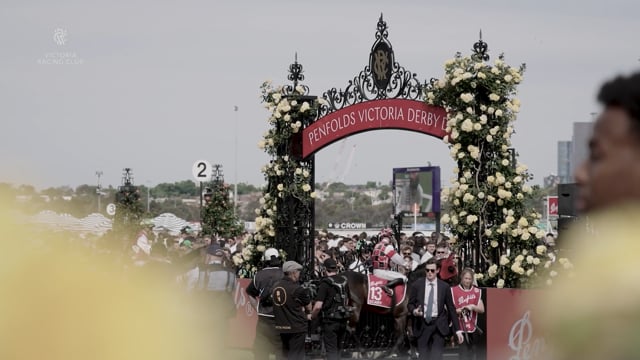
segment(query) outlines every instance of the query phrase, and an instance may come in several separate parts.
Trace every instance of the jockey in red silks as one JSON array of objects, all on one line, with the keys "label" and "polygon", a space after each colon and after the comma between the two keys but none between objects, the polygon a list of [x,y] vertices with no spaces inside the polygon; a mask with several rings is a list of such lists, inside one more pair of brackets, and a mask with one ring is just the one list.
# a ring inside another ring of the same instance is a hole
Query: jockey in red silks
[{"label": "jockey in red silks", "polygon": [[373,274],[388,281],[386,285],[382,287],[389,296],[393,296],[393,288],[400,284],[406,284],[407,280],[406,276],[391,269],[400,266],[405,266],[405,262],[402,256],[398,254],[391,240],[393,237],[392,233],[390,229],[383,229],[379,235],[379,241],[375,246],[372,253]]}]

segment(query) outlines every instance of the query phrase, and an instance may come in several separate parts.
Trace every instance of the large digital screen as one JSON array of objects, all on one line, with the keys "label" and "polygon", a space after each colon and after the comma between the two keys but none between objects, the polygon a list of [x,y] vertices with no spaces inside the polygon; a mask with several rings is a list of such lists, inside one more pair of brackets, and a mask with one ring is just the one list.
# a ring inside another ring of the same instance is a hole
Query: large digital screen
[{"label": "large digital screen", "polygon": [[420,216],[426,216],[430,213],[440,212],[440,167],[430,167],[393,168],[393,187],[395,210],[395,214],[413,215],[415,211]]}]

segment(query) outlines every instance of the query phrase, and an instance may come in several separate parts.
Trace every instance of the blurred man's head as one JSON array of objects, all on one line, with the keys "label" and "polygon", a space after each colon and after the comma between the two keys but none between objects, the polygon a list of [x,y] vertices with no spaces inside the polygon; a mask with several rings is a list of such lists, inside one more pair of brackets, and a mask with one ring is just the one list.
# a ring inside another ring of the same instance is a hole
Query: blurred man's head
[{"label": "blurred man's head", "polygon": [[640,72],[628,77],[618,77],[603,85],[597,99],[603,104],[604,108],[594,125],[593,133],[589,143],[589,157],[577,170],[575,176],[579,192],[576,204],[578,211],[590,211],[608,207],[625,202],[640,202],[640,144]]}]

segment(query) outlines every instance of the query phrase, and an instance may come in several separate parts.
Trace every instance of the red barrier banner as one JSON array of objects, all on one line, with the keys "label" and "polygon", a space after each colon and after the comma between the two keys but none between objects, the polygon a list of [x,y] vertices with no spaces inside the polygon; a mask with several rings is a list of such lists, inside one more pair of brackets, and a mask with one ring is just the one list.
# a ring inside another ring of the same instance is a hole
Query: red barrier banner
[{"label": "red barrier banner", "polygon": [[253,345],[258,318],[256,310],[249,300],[249,297],[246,293],[246,289],[251,281],[251,279],[243,279],[237,279],[234,291],[234,301],[236,305],[236,313],[234,317],[230,318],[228,326],[227,339],[226,343],[230,348],[251,349]]},{"label": "red barrier banner", "polygon": [[548,196],[547,199],[548,199],[547,204],[547,215],[550,216],[558,216],[559,212],[558,211],[559,209],[558,196]]},{"label": "red barrier banner", "polygon": [[311,154],[336,141],[353,134],[376,129],[401,129],[428,134],[438,138],[443,138],[446,134],[447,115],[444,108],[431,106],[422,101],[399,99],[385,99],[364,102],[352,105],[324,116],[305,128],[302,133],[302,157],[305,158]]},{"label": "red barrier banner", "polygon": [[547,351],[546,342],[542,334],[533,325],[536,314],[532,306],[534,295],[538,292],[534,290],[487,288],[486,316],[487,322],[487,359],[504,360],[547,359],[550,355]]}]

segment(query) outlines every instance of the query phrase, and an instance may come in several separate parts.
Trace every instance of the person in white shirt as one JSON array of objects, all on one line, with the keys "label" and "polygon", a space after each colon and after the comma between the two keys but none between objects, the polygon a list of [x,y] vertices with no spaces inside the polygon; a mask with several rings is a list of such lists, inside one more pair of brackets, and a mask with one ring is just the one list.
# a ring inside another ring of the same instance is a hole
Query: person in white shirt
[{"label": "person in white shirt", "polygon": [[425,265],[426,277],[422,280],[415,280],[410,287],[408,309],[410,313],[414,318],[412,322],[413,326],[413,333],[417,340],[419,356],[419,360],[436,359],[441,359],[444,349],[445,337],[449,332],[449,326],[451,322],[459,343],[463,343],[463,336],[460,330],[456,310],[449,285],[436,277],[439,270],[435,258],[430,258]]}]

